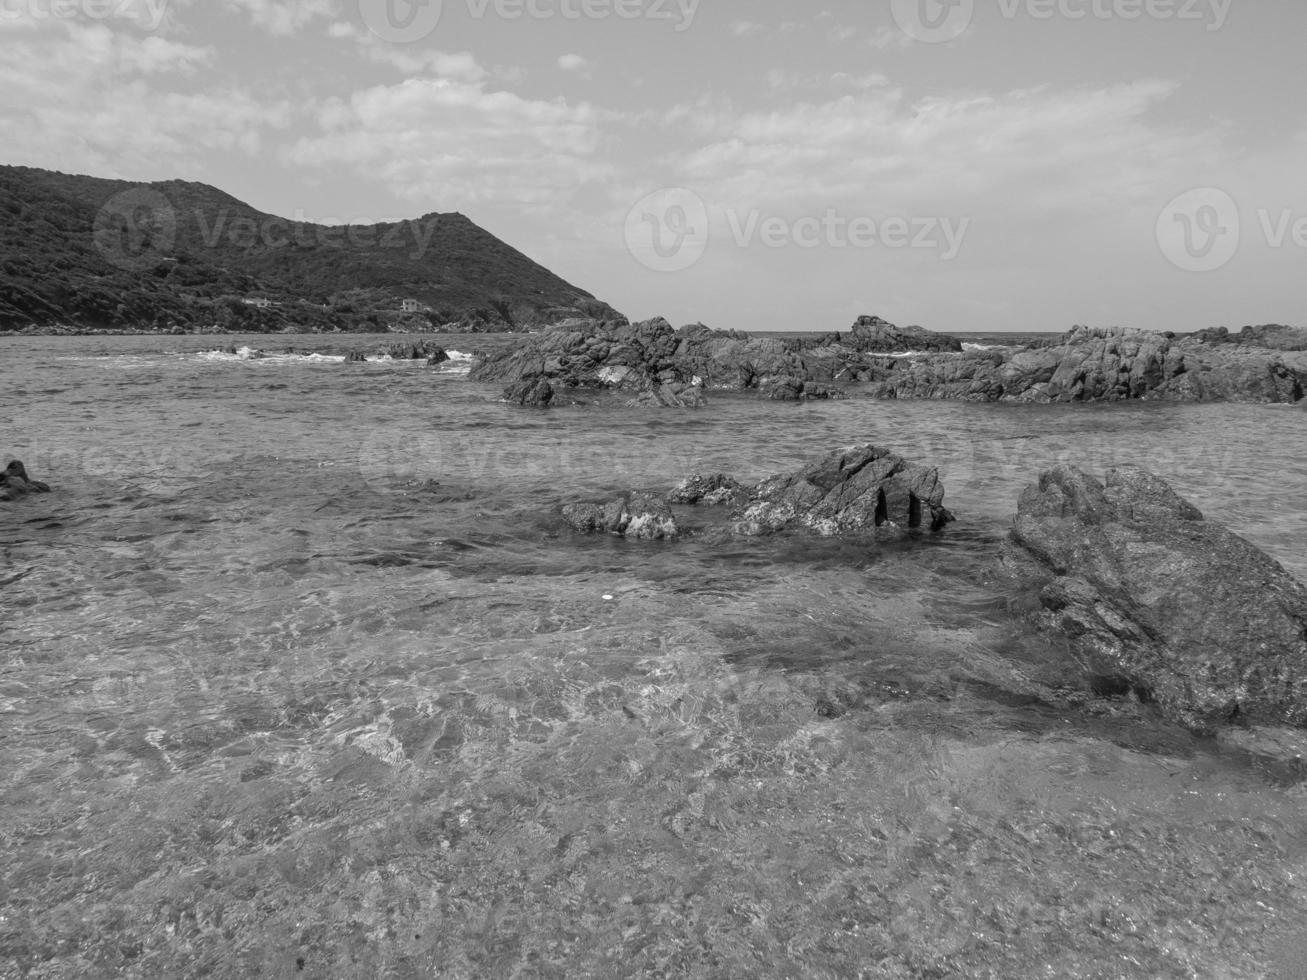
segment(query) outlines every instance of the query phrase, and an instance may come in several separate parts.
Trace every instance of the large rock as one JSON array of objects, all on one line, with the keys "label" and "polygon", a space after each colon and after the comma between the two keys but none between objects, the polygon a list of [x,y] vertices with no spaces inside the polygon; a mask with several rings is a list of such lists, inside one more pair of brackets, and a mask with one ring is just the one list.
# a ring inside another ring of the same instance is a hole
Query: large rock
[{"label": "large rock", "polygon": [[1220,525],[1210,522],[1159,478],[1135,466],[1109,470],[1104,484],[1074,467],[1050,470],[1022,494],[1004,560],[1021,583],[1038,594],[1043,622],[1065,633],[1082,668],[1097,688],[1131,690],[1156,702],[1167,716],[1203,733],[1229,721],[1307,723],[1307,589],[1266,554]]},{"label": "large rock", "polygon": [[28,474],[23,463],[17,460],[9,461],[4,471],[0,472],[0,501],[10,501],[18,499],[32,493],[40,493],[49,492],[50,488],[46,483],[32,479]]},{"label": "large rock", "polygon": [[525,407],[549,407],[555,396],[555,390],[548,380],[538,377],[524,378],[509,385],[504,389],[503,400],[507,402]]},{"label": "large rock", "polygon": [[747,535],[764,534],[790,528],[806,528],[825,536],[889,528],[898,530],[926,527],[936,531],[954,519],[943,505],[944,491],[935,469],[913,465],[886,449],[867,445],[840,450],[815,460],[795,473],[775,476],[754,487],[747,502],[732,515],[732,530]]},{"label": "large rock", "polygon": [[573,529],[582,533],[600,533],[645,540],[673,539],[679,536],[679,530],[666,500],[655,496],[639,493],[628,493],[606,503],[579,503],[563,507],[563,517]]}]

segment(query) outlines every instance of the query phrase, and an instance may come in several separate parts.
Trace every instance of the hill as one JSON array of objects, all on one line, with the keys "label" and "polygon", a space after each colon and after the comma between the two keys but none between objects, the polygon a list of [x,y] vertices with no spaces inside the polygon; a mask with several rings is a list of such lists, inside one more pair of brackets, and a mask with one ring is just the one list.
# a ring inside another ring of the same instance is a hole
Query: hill
[{"label": "hill", "polygon": [[330,226],[286,219],[259,211],[210,185],[180,181],[137,183],[0,165],[0,330],[316,331],[436,330],[449,332],[525,330],[580,316],[617,319],[619,314],[587,292],[568,283],[457,213],[431,213],[415,220],[372,225]]}]

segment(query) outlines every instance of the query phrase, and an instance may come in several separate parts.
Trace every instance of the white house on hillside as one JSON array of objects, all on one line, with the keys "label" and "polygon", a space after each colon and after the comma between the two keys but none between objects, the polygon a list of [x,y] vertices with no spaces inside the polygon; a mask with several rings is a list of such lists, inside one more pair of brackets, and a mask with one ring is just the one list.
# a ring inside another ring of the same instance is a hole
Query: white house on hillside
[{"label": "white house on hillside", "polygon": [[404,299],[402,302],[402,311],[406,313],[415,313],[419,312],[420,306],[419,301],[415,299]]}]

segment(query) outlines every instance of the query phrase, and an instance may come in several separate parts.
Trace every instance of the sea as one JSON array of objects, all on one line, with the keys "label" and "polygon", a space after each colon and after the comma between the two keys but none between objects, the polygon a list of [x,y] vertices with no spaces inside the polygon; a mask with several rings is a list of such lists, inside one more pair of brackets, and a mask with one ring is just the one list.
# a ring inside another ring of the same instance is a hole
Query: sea
[{"label": "sea", "polygon": [[[484,338],[446,337],[452,361],[343,363],[341,345],[369,349],[403,337],[0,337],[0,450],[54,490],[0,506],[0,977],[561,978],[1302,978],[1307,975],[1307,790],[1301,760],[1264,752],[1238,732],[1200,739],[1133,701],[1050,698],[1067,661],[1058,639],[1036,632],[993,571],[1021,491],[1052,465],[1144,464],[1205,511],[1307,578],[1307,417],[1300,408],[1227,404],[1004,405],[869,400],[785,404],[719,391],[698,411],[626,407],[624,395],[595,392],[542,412],[503,404],[500,387],[469,380],[470,357]],[[690,474],[723,472],[754,481],[846,445],[874,443],[939,470],[956,524],[894,545],[790,535],[641,542],[576,535],[563,524],[561,506],[630,489],[666,490]]]}]

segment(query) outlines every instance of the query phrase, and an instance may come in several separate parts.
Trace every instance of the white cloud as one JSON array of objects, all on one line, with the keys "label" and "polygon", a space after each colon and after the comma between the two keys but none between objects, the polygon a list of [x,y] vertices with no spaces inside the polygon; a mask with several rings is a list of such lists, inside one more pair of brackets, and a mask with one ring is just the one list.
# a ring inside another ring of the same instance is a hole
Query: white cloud
[{"label": "white cloud", "polygon": [[565,195],[588,182],[611,176],[612,168],[602,157],[602,125],[612,117],[588,105],[526,99],[506,91],[487,91],[483,85],[444,79],[410,79],[398,85],[374,87],[322,105],[317,113],[321,134],[296,141],[285,154],[290,162],[307,167],[348,166],[390,187],[397,196],[444,210],[480,204],[541,210],[566,209]]},{"label": "white cloud", "polygon": [[246,12],[254,25],[274,35],[287,36],[295,34],[314,21],[321,19],[330,19],[339,15],[339,4],[334,0],[224,0],[226,6]]},{"label": "white cloud", "polygon": [[589,79],[590,75],[589,64],[585,58],[576,54],[564,54],[558,58],[557,64],[560,70],[578,75],[583,78]]}]

